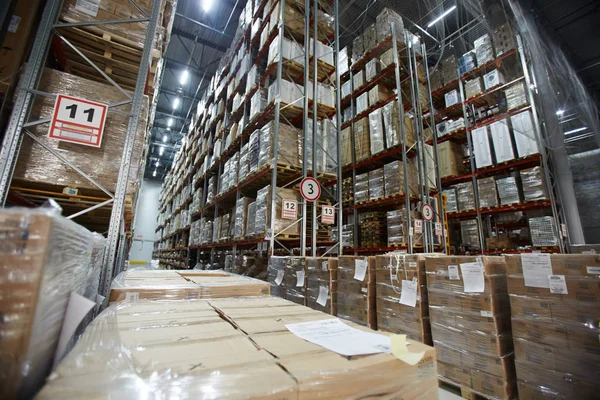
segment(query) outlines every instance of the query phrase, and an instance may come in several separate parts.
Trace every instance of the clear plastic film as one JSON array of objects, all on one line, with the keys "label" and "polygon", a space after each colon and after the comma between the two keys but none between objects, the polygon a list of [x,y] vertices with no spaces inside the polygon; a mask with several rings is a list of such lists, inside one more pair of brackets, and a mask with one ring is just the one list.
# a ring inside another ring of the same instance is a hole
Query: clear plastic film
[{"label": "clear plastic film", "polygon": [[256,201],[253,201],[248,204],[248,212],[246,224],[246,236],[251,236],[255,235],[256,225]]},{"label": "clear plastic film", "polygon": [[366,117],[355,122],[353,131],[355,136],[354,138],[355,150],[356,162],[361,161],[366,159],[371,156],[370,149],[370,136],[369,119]]},{"label": "clear plastic film", "polygon": [[338,302],[337,315],[342,318],[346,319],[364,326],[368,326],[374,329],[376,327],[375,294],[375,272],[374,267],[370,265],[368,257],[342,256],[338,258],[338,277],[337,281],[338,295]]},{"label": "clear plastic film", "polygon": [[507,108],[509,111],[520,107],[528,104],[528,102],[525,90],[525,86],[522,81],[514,84],[504,90],[504,92],[507,104]]},{"label": "clear plastic film", "polygon": [[548,200],[547,189],[544,180],[544,174],[541,166],[537,166],[532,168],[523,170],[520,171],[520,175],[523,192],[524,202],[535,201]]},{"label": "clear plastic film", "polygon": [[[294,127],[281,122],[279,125],[278,148],[278,158],[277,163],[298,168],[301,164],[301,131]],[[265,165],[271,164],[274,156],[273,151],[273,143],[274,138],[273,131],[273,124],[271,121],[261,129],[260,144],[261,149],[259,163],[259,168]]]},{"label": "clear plastic film", "polygon": [[406,212],[404,206],[400,206],[399,209],[387,211],[387,217],[386,221],[387,225],[387,240],[388,246],[408,246],[408,241],[409,229],[408,229]]},{"label": "clear plastic film", "polygon": [[[441,179],[442,178],[461,175],[466,171],[463,163],[463,149],[461,145],[452,141],[448,140],[438,144],[438,167]],[[440,123],[437,127],[439,133]]]},{"label": "clear plastic film", "polygon": [[482,93],[483,91],[483,87],[482,82],[480,77],[476,77],[472,79],[465,81],[465,94],[467,99],[473,98],[474,97]]},{"label": "clear plastic film", "polygon": [[530,218],[528,219],[532,244],[534,246],[558,246],[558,239],[555,234],[556,230],[554,219],[549,216]]},{"label": "clear plastic film", "polygon": [[286,294],[286,288],[287,286],[283,283],[284,281],[286,269],[287,257],[275,256],[269,257],[268,272],[268,280],[270,287],[271,295],[280,297],[285,299],[287,295]]},{"label": "clear plastic film", "polygon": [[479,199],[481,209],[482,208],[490,208],[498,206],[498,194],[497,194],[495,178],[493,177],[486,178],[482,178],[477,180]]},{"label": "clear plastic film", "polygon": [[354,199],[355,203],[360,203],[369,201],[369,173],[365,173],[361,174],[357,174],[354,184],[355,190],[355,197]]},{"label": "clear plastic film", "polygon": [[522,202],[520,201],[519,189],[517,185],[517,178],[514,176],[509,176],[504,178],[498,179],[496,181],[500,203],[502,205],[508,205]]},{"label": "clear plastic film", "polygon": [[15,208],[2,210],[0,214],[0,235],[3,239],[0,249],[0,313],[2,317],[0,332],[2,339],[2,371],[0,375],[0,393],[3,398],[31,398],[42,385],[52,365],[71,293],[75,293],[95,302],[97,293],[105,239],[60,215],[52,209],[24,209]]},{"label": "clear plastic film", "polygon": [[[402,161],[394,161],[384,165],[385,197],[392,197],[404,194],[405,189],[404,176],[404,167]],[[418,191],[418,185],[416,177],[417,173],[416,167],[414,163],[408,161],[407,166],[407,170],[409,178],[409,189],[411,195],[417,195]]]},{"label": "clear plastic film", "polygon": [[266,108],[268,100],[268,94],[266,90],[261,88],[257,90],[255,94],[252,97],[250,103],[250,120],[251,120],[260,113]]},{"label": "clear plastic film", "polygon": [[513,160],[515,157],[512,145],[512,142],[508,124],[508,119],[504,119],[490,124],[490,134],[493,144],[495,157],[495,161],[497,164]]},{"label": "clear plastic film", "polygon": [[260,153],[260,130],[255,130],[250,136],[248,146],[248,173],[251,174],[257,170],[259,161]]},{"label": "clear plastic film", "polygon": [[381,63],[379,59],[377,58],[373,58],[366,63],[365,68],[366,81],[369,82],[372,80],[380,73],[381,69]]},{"label": "clear plastic film", "polygon": [[480,247],[478,227],[477,219],[470,219],[466,220],[460,220],[460,229],[462,241],[463,245],[473,249],[479,249]]},{"label": "clear plastic film", "polygon": [[376,43],[379,43],[389,36],[391,35],[391,27],[393,23],[397,34],[404,31],[404,26],[403,21],[401,16],[393,10],[389,8],[385,8],[377,15],[375,24],[376,30]]},{"label": "clear plastic film", "polygon": [[[347,358],[307,342],[288,331],[285,324],[332,318],[326,314],[273,297],[228,299],[176,301],[144,301],[112,305],[95,320],[71,354],[62,362],[49,382],[39,395],[39,399],[76,398],[95,396],[132,399],[155,397],[190,399],[211,398],[245,399],[250,398],[273,398],[277,399],[375,397],[382,393],[418,400],[434,398],[438,392],[434,349],[416,342],[407,346],[410,352],[424,353],[419,364],[412,366],[387,353]],[[365,329],[350,323],[346,323],[358,329]]]},{"label": "clear plastic film", "polygon": [[352,224],[344,224],[342,228],[342,239],[343,247],[353,247],[354,245],[354,225]]},{"label": "clear plastic film", "polygon": [[454,212],[458,212],[458,206],[457,201],[456,188],[452,187],[448,188],[450,189],[444,190],[443,189],[442,194],[446,195],[446,211],[449,213]]},{"label": "clear plastic film", "polygon": [[475,202],[472,182],[462,182],[464,183],[459,183],[453,186],[456,188],[456,198],[459,212],[467,211],[475,209]]},{"label": "clear plastic film", "polygon": [[385,150],[383,123],[381,109],[377,109],[369,114],[370,134],[370,150],[372,155],[376,154]]},{"label": "clear plastic film", "polygon": [[341,76],[349,70],[350,61],[348,45],[342,49],[340,51],[338,55],[338,66],[340,74]]},{"label": "clear plastic film", "polygon": [[246,236],[247,221],[248,211],[248,207],[252,199],[246,197],[242,197],[237,200],[235,210],[235,218],[234,239],[240,239]]},{"label": "clear plastic film", "polygon": [[241,181],[245,179],[248,175],[249,171],[249,143],[247,143],[242,146],[240,153],[240,158],[239,162],[238,169],[239,180]]},{"label": "clear plastic film", "polygon": [[230,234],[231,214],[229,213],[225,213],[221,218],[221,223],[219,240],[224,241],[228,241],[231,239]]},{"label": "clear plastic film", "polygon": [[286,293],[285,298],[294,303],[301,305],[306,305],[306,262],[305,257],[286,257],[285,266],[285,271],[283,283],[286,289]]},{"label": "clear plastic film", "polygon": [[213,222],[213,226],[212,237],[211,242],[214,243],[219,242],[221,233],[222,217],[218,216],[214,218]]},{"label": "clear plastic film", "polygon": [[213,175],[209,178],[208,185],[206,203],[209,204],[214,202],[216,194],[217,184],[217,177]]},{"label": "clear plastic film", "polygon": [[[382,109],[383,122],[386,136],[386,144],[389,149],[402,143],[402,138],[399,121],[399,110],[397,101],[393,101],[385,105]],[[405,114],[404,123],[404,132],[406,139],[406,146],[409,147],[414,144],[414,126],[411,119]]]},{"label": "clear plastic film", "polygon": [[386,220],[386,212],[375,211],[373,212],[366,212],[359,214],[360,234],[360,243],[362,247],[384,247],[387,242],[387,229],[385,228]]},{"label": "clear plastic film", "polygon": [[384,168],[378,168],[368,172],[369,181],[368,185],[369,189],[369,200],[373,201],[385,198],[384,197]]},{"label": "clear plastic film", "polygon": [[511,116],[510,119],[518,157],[527,157],[527,156],[539,153],[539,147],[536,139],[532,116],[530,111],[528,110]]},{"label": "clear plastic film", "polygon": [[394,93],[382,85],[378,84],[371,88],[368,92],[368,104],[370,108],[376,105],[389,99]]},{"label": "clear plastic film", "polygon": [[[280,234],[291,236],[299,235],[299,225],[295,220],[285,219],[282,218],[282,208],[283,200],[292,200],[300,202],[300,195],[299,190],[282,188],[276,188],[276,205],[275,220],[273,224],[274,230],[273,234],[277,235]],[[257,194],[255,216],[256,214],[255,227],[253,234],[257,235],[262,234],[266,234],[268,229],[270,229],[271,207],[271,199],[272,193],[270,185],[259,190]]]},{"label": "clear plastic film", "polygon": [[368,92],[360,95],[356,98],[356,113],[359,114],[369,108],[369,94]]},{"label": "clear plastic film", "polygon": [[[107,113],[101,148],[95,148],[48,138],[48,125],[44,124],[28,127],[29,131],[36,136],[39,141],[64,157],[109,191],[114,193],[120,168],[120,162],[114,162],[115,157],[119,158],[123,151],[129,119],[128,115],[112,112],[110,108]],[[99,189],[68,165],[64,163],[43,147],[25,135],[15,168],[13,179],[17,180],[98,190]],[[112,86],[96,82],[55,70],[45,69],[42,74],[39,90],[44,92],[60,94],[98,101],[107,104],[123,101],[124,95],[115,90]],[[138,169],[142,162],[148,107],[148,99],[144,99],[133,146],[130,172],[127,181],[127,195],[133,195],[137,189]],[[44,96],[37,96],[33,104],[30,120],[36,120],[52,117],[55,99]],[[116,110],[127,111],[126,107],[120,106]]]}]

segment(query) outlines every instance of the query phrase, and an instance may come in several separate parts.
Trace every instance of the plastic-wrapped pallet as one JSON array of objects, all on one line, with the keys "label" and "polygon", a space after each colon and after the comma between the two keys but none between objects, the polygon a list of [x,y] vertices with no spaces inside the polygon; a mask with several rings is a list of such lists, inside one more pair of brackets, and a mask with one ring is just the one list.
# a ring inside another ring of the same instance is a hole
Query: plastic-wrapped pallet
[{"label": "plastic-wrapped pallet", "polygon": [[474,41],[474,48],[476,57],[477,65],[481,66],[482,65],[494,59],[494,54],[492,46],[492,42],[490,37],[487,33]]},{"label": "plastic-wrapped pallet", "polygon": [[471,181],[456,184],[455,187],[456,188],[458,211],[461,212],[475,210],[475,203],[473,185]]},{"label": "plastic-wrapped pallet", "polygon": [[517,151],[518,157],[527,157],[527,156],[539,153],[539,149],[534,128],[531,112],[528,110],[514,115],[513,114],[510,118]]},{"label": "plastic-wrapped pallet", "polygon": [[456,188],[453,187],[449,187],[451,188],[441,191],[443,192],[441,193],[446,195],[446,211],[447,213],[458,212],[458,206],[456,192]]},{"label": "plastic-wrapped pallet", "polygon": [[338,257],[338,278],[337,282],[338,290],[338,316],[356,323],[362,325],[375,329],[377,320],[376,321],[375,303],[376,299],[375,292],[375,272],[374,263],[366,257],[344,256]]},{"label": "plastic-wrapped pallet", "polygon": [[518,108],[529,103],[526,96],[525,87],[523,82],[518,82],[505,89],[504,91],[507,103],[507,109],[510,111]]},{"label": "plastic-wrapped pallet", "polygon": [[[282,204],[283,200],[294,200],[300,203],[300,195],[298,191],[294,189],[276,188],[276,201],[275,220],[273,224],[274,230],[273,235],[281,234],[294,236],[299,234],[299,224],[294,220],[285,219],[281,218],[282,212]],[[271,199],[272,193],[270,185],[261,189],[257,192],[256,207],[256,214],[254,234],[268,234],[267,230],[270,229],[271,209]]]},{"label": "plastic-wrapped pallet", "polygon": [[[383,169],[384,171],[385,197],[391,197],[401,195],[405,193],[404,170],[403,162],[398,160],[384,165]],[[417,195],[418,191],[418,183],[416,178],[417,174],[415,163],[409,162],[407,164],[407,171],[409,179],[409,191],[411,195]]]},{"label": "plastic-wrapped pallet", "polygon": [[[301,163],[300,146],[301,146],[298,129],[292,126],[282,123],[279,124],[278,149],[278,163],[288,165],[294,167],[299,167]],[[267,165],[271,165],[274,157],[273,151],[274,131],[274,122],[271,121],[259,130],[259,150],[258,167],[259,169]]]},{"label": "plastic-wrapped pallet", "polygon": [[249,143],[245,143],[242,147],[240,153],[240,159],[238,167],[238,173],[240,182],[244,180],[248,176],[249,170]]},{"label": "plastic-wrapped pallet", "polygon": [[483,79],[484,81],[484,87],[486,91],[498,86],[499,86],[505,83],[505,80],[504,75],[498,70],[496,69],[491,71],[484,75]]},{"label": "plastic-wrapped pallet", "polygon": [[434,92],[441,88],[443,86],[442,81],[441,68],[440,68],[439,68],[432,71],[429,71],[429,77],[430,81],[431,91]]},{"label": "plastic-wrapped pallet", "polygon": [[354,224],[346,224],[342,226],[342,241],[343,247],[354,247]]},{"label": "plastic-wrapped pallet", "polygon": [[504,257],[444,257],[426,257],[427,285],[430,317],[433,340],[438,356],[438,374],[444,379],[461,386],[467,387],[487,398],[512,399],[516,397],[516,389],[513,348],[510,321],[509,299],[506,282],[506,266]]},{"label": "plastic-wrapped pallet", "polygon": [[442,72],[443,80],[444,84],[448,84],[458,78],[457,71],[456,59],[454,55],[452,55],[443,60],[442,64]]},{"label": "plastic-wrapped pallet", "polygon": [[366,212],[359,214],[360,240],[361,247],[374,247],[376,248],[385,246],[387,242],[386,213],[384,212],[375,211],[371,212]]},{"label": "plastic-wrapped pallet", "polygon": [[361,113],[369,108],[369,93],[363,93],[356,98],[356,113],[357,115]]},{"label": "plastic-wrapped pallet", "polygon": [[282,283],[284,282],[286,269],[287,257],[275,256],[269,257],[268,272],[268,281],[270,284],[270,291],[271,295],[276,296],[283,298],[286,298],[286,285]]},{"label": "plastic-wrapped pallet", "polygon": [[306,305],[306,262],[305,257],[286,257],[284,283],[286,294],[285,298],[290,301],[302,305]]},{"label": "plastic-wrapped pallet", "polygon": [[[386,141],[386,146],[389,148],[396,146],[402,143],[402,136],[400,126],[399,110],[397,101],[393,101],[385,105],[382,109],[383,121],[385,129]],[[414,126],[411,119],[405,113],[404,122],[404,131],[406,146],[409,147],[413,145],[415,141],[414,136]]]},{"label": "plastic-wrapped pallet", "polygon": [[543,217],[529,218],[529,223],[532,245],[535,246],[558,246],[558,239],[556,236],[556,228],[554,220],[551,216],[545,216]]},{"label": "plastic-wrapped pallet", "polygon": [[470,51],[461,56],[458,60],[458,69],[461,76],[466,74],[474,69],[477,65],[476,56],[474,51]]},{"label": "plastic-wrapped pallet", "polygon": [[515,176],[509,176],[504,178],[498,179],[496,181],[500,203],[502,205],[508,205],[522,202],[520,201],[519,189],[517,184],[517,180]]},{"label": "plastic-wrapped pallet", "polygon": [[[354,91],[355,91],[361,88],[366,82],[365,81],[365,77],[364,72],[361,68],[361,70],[355,71],[353,75],[353,85]],[[356,111],[359,112],[361,111]]]},{"label": "plastic-wrapped pallet", "polygon": [[256,201],[253,201],[248,204],[248,213],[246,221],[246,236],[253,236],[255,235],[256,225]]},{"label": "plastic-wrapped pallet", "polygon": [[432,345],[431,332],[429,317],[425,263],[425,255],[410,255],[398,253],[391,253],[384,255],[376,256],[376,286],[377,308],[377,326],[379,330],[400,334],[406,334],[409,339]]},{"label": "plastic-wrapped pallet", "polygon": [[247,76],[247,80],[245,94],[249,94],[253,89],[257,88],[260,84],[261,77],[258,71],[258,69],[257,65],[254,65],[249,71]]},{"label": "plastic-wrapped pallet", "polygon": [[381,64],[379,59],[375,58],[373,58],[367,62],[365,67],[366,81],[369,82],[372,80],[377,77],[377,76],[381,71]]},{"label": "plastic-wrapped pallet", "polygon": [[312,309],[327,313],[333,315],[337,315],[337,268],[338,262],[337,258],[309,257],[305,257],[306,267],[306,305]]},{"label": "plastic-wrapped pallet", "polygon": [[394,246],[408,246],[408,235],[409,235],[407,223],[406,210],[404,206],[401,206],[394,210],[387,211],[387,242],[389,247]]},{"label": "plastic-wrapped pallet", "polygon": [[377,43],[381,42],[386,38],[391,35],[391,27],[393,23],[395,26],[395,30],[398,40],[403,41],[403,37],[404,27],[402,17],[396,12],[389,8],[385,8],[376,16],[376,23]]},{"label": "plastic-wrapped pallet", "polygon": [[365,173],[356,175],[356,179],[354,183],[355,187],[355,203],[357,204],[369,201],[369,173]]},{"label": "plastic-wrapped pallet", "polygon": [[480,77],[474,77],[474,78],[465,82],[465,94],[467,99],[469,99],[474,97],[482,93],[483,89],[483,86]]},{"label": "plastic-wrapped pallet", "polygon": [[377,32],[375,24],[370,24],[365,30],[363,34],[364,36],[363,42],[364,46],[365,52],[369,52],[370,51],[376,47],[378,43],[377,40]]},{"label": "plastic-wrapped pallet", "polygon": [[255,94],[252,97],[250,103],[250,112],[249,117],[251,121],[255,117],[265,109],[267,104],[267,95],[268,95],[266,90],[261,88],[257,90]]},{"label": "plastic-wrapped pallet", "polygon": [[509,22],[508,22],[494,29],[493,34],[493,39],[494,45],[496,52],[497,57],[510,51],[517,48],[515,37],[515,33],[511,27]]},{"label": "plastic-wrapped pallet", "polygon": [[476,219],[471,219],[469,220],[460,220],[460,226],[461,232],[462,244],[472,249],[479,249],[480,247],[479,235],[477,221]]},{"label": "plastic-wrapped pallet", "polygon": [[372,155],[374,155],[385,150],[384,133],[382,116],[381,109],[377,109],[369,114],[370,134],[370,151]]},{"label": "plastic-wrapped pallet", "polygon": [[342,98],[345,98],[351,95],[352,93],[352,82],[349,80],[342,84],[342,89],[341,94]]},{"label": "plastic-wrapped pallet", "polygon": [[352,47],[352,63],[361,58],[364,53],[364,49],[363,36],[364,35],[360,34],[353,40]]},{"label": "plastic-wrapped pallet", "polygon": [[471,132],[473,144],[476,168],[478,169],[486,167],[493,165],[492,156],[488,133],[488,127],[484,126],[473,130]]},{"label": "plastic-wrapped pallet", "polygon": [[261,130],[256,130],[249,136],[248,149],[248,174],[254,173],[258,168],[260,156],[260,140]]},{"label": "plastic-wrapped pallet", "polygon": [[246,236],[246,224],[248,212],[248,206],[252,200],[246,197],[242,197],[237,200],[235,210],[234,239],[240,239]]},{"label": "plastic-wrapped pallet", "polygon": [[350,61],[350,57],[348,53],[349,52],[348,45],[341,50],[340,51],[338,57],[338,67],[340,75],[342,75],[348,71],[349,69]]},{"label": "plastic-wrapped pallet", "polygon": [[543,167],[537,166],[532,168],[520,171],[521,182],[523,191],[524,200],[525,202],[532,201],[548,200],[547,190],[544,181],[544,176],[542,168]]},{"label": "plastic-wrapped pallet", "polygon": [[512,142],[507,119],[504,119],[490,124],[490,134],[493,142],[495,158],[497,163],[501,163],[515,159],[512,144]]},{"label": "plastic-wrapped pallet", "polygon": [[222,216],[218,216],[214,218],[213,227],[212,237],[211,242],[214,243],[218,242],[220,240],[222,221]]},{"label": "plastic-wrapped pallet", "polygon": [[206,204],[210,204],[214,202],[216,194],[217,179],[218,178],[214,175],[209,178],[208,185],[207,193]]},{"label": "plastic-wrapped pallet", "polygon": [[[376,105],[389,99],[393,94],[390,90],[384,87],[383,85],[378,84],[371,88],[368,92],[368,104],[370,108]],[[361,112],[358,109],[358,104],[357,107],[357,112]]]},{"label": "plastic-wrapped pallet", "polygon": [[254,253],[250,253],[253,255],[248,255],[242,254],[236,257],[234,268],[234,272],[239,275],[251,277],[262,280],[267,280],[268,276],[267,265],[268,265],[267,258],[258,256]]},{"label": "plastic-wrapped pallet", "polygon": [[599,326],[600,312],[598,305],[600,297],[600,260],[597,255],[553,254],[523,254],[507,256],[508,290],[510,298],[518,391],[520,399],[556,398],[565,399],[591,399],[597,397],[600,387],[596,373],[600,360]]},{"label": "plastic-wrapped pallet", "polygon": [[354,127],[354,132],[355,138],[354,138],[356,162],[365,160],[371,156],[370,149],[370,134],[369,119],[365,117],[355,122]]},{"label": "plastic-wrapped pallet", "polygon": [[384,197],[384,168],[377,168],[379,169],[372,170],[368,172],[368,180],[369,200],[373,201],[385,198]]},{"label": "plastic-wrapped pallet", "polygon": [[441,179],[442,178],[461,175],[466,171],[463,163],[463,151],[461,145],[452,141],[448,140],[438,144],[438,167]]},{"label": "plastic-wrapped pallet", "polygon": [[444,94],[445,102],[445,107],[447,108],[459,103],[459,99],[458,90],[454,89]]},{"label": "plastic-wrapped pallet", "polygon": [[482,208],[492,208],[498,206],[498,194],[496,188],[496,183],[494,177],[489,177],[487,178],[481,178],[477,180],[480,206]]},{"label": "plastic-wrapped pallet", "polygon": [[346,166],[352,163],[352,141],[351,139],[352,131],[351,127],[347,127],[341,131],[341,147],[342,145],[341,154],[342,159],[341,162],[342,166]]}]

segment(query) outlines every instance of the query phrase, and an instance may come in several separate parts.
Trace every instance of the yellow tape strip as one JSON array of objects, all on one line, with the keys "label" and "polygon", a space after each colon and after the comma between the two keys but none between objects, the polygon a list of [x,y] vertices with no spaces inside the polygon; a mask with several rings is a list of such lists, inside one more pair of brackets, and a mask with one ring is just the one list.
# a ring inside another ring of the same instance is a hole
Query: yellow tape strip
[{"label": "yellow tape strip", "polygon": [[129,264],[147,264],[148,262],[144,260],[131,260],[130,259]]},{"label": "yellow tape strip", "polygon": [[391,340],[392,354],[397,358],[405,362],[410,365],[416,365],[423,357],[425,353],[424,351],[417,353],[413,353],[408,350],[406,343],[406,335],[402,334],[391,335]]}]

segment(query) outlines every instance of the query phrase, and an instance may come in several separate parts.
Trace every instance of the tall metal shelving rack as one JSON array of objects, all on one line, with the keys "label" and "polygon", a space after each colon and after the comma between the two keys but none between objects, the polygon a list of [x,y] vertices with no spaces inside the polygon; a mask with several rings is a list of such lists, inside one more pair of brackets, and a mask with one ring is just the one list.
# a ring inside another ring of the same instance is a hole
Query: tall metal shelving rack
[{"label": "tall metal shelving rack", "polygon": [[[106,248],[105,250],[100,292],[105,295],[109,292],[112,278],[122,269],[126,246],[123,219],[127,180],[129,173],[133,148],[138,122],[138,117],[141,112],[146,81],[150,64],[151,52],[159,17],[161,2],[155,1],[150,15],[146,15],[139,9],[144,17],[133,19],[67,23],[58,23],[58,17],[62,7],[62,0],[47,0],[29,60],[16,93],[15,102],[0,154],[0,197],[3,206],[6,200],[23,137],[28,134],[35,141],[35,136],[27,131],[28,127],[48,123],[49,119],[28,120],[34,96],[56,97],[56,93],[48,93],[37,90],[53,35],[55,35],[81,57],[113,86],[125,96],[125,100],[109,105],[109,112],[123,113],[122,109],[114,109],[131,103],[131,110],[125,113],[129,116],[126,139],[121,159],[121,165],[115,193],[110,192],[92,179],[83,171],[73,165],[65,158],[48,148],[47,149],[64,163],[70,166],[86,179],[109,196],[109,200],[67,217],[72,218],[100,207],[112,204],[112,208]],[[132,96],[110,78],[107,74],[55,29],[119,24],[132,22],[147,22],[147,29],[143,47],[142,57],[134,91]]]}]

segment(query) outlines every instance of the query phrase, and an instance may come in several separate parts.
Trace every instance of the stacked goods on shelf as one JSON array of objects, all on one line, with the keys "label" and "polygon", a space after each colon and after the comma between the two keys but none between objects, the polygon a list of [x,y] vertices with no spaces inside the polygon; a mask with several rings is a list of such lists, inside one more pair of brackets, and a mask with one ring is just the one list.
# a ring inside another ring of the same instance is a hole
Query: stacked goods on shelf
[{"label": "stacked goods on shelf", "polygon": [[425,269],[425,255],[409,255],[397,253],[391,253],[386,255],[375,256],[376,272],[376,294],[377,324],[378,330],[402,334],[406,334],[408,338],[430,345],[432,344],[427,292],[427,285]]},{"label": "stacked goods on shelf", "polygon": [[275,256],[269,257],[268,270],[268,277],[267,279],[270,285],[270,291],[271,295],[283,298],[284,300],[287,296],[287,289],[286,285],[282,284],[284,281],[287,261],[287,257]]},{"label": "stacked goods on shelf", "polygon": [[311,257],[306,257],[306,304],[309,308],[329,314],[333,315],[337,315],[337,272],[338,262],[337,258]]},{"label": "stacked goods on shelf", "polygon": [[468,389],[489,398],[511,399],[516,397],[516,389],[513,344],[511,328],[509,301],[506,280],[507,267],[504,257],[442,257],[426,257],[427,285],[432,336],[439,360],[438,373],[441,379]]},{"label": "stacked goods on shelf", "polygon": [[[90,231],[50,210],[15,209],[0,211],[0,225],[2,229],[3,244],[0,251],[0,312],[3,316],[0,332],[2,343],[0,354],[3,366],[0,376],[0,394],[2,398],[32,398],[37,390],[43,385],[46,375],[50,373],[54,356],[62,357],[64,349],[57,350],[62,327],[70,297],[82,296],[95,302],[98,291],[105,241],[103,237]],[[82,326],[89,322],[86,318]]]},{"label": "stacked goods on shelf", "polygon": [[520,399],[535,399],[545,397],[572,399],[592,398],[598,395],[600,385],[594,372],[600,363],[599,325],[600,312],[598,305],[600,298],[600,261],[597,255],[569,255],[524,254],[507,257],[508,288],[510,299],[518,390]]},{"label": "stacked goods on shelf", "polygon": [[[40,143],[25,135],[13,176],[13,186],[19,186],[18,190],[26,196],[35,193],[37,201],[46,201],[31,190],[41,190],[54,193],[54,197],[67,213],[71,214],[89,207],[91,203],[102,203],[109,197],[71,167],[60,160],[45,148],[49,148],[86,173],[89,177],[109,191],[114,193],[121,164],[114,160],[120,160],[126,138],[129,116],[123,113],[116,113],[109,110],[107,114],[101,147],[97,148],[56,140],[48,137],[47,125],[38,125],[27,128]],[[114,87],[55,70],[44,69],[38,89],[43,92],[60,94],[98,101],[105,104],[115,103],[123,99],[123,94],[115,90]],[[146,133],[146,114],[148,110],[148,99],[144,98],[142,113],[139,118],[133,149],[129,174],[126,189],[125,216],[127,223],[132,220],[133,208],[133,197],[137,192],[139,167],[143,163],[142,156]],[[95,218],[85,214],[74,220],[88,227],[101,231],[106,231],[109,222],[111,205],[95,211]],[[30,120],[51,118],[56,100],[45,96],[37,96],[34,100]],[[81,196],[81,201],[75,201],[63,193],[65,187],[73,189],[69,192]]]},{"label": "stacked goods on shelf", "polygon": [[284,279],[283,283],[286,289],[286,294],[285,299],[300,305],[306,305],[306,261],[304,257],[287,257],[285,265]]},{"label": "stacked goods on shelf", "polygon": [[337,298],[337,315],[342,318],[346,319],[361,325],[376,329],[377,325],[375,283],[375,266],[374,261],[366,257],[342,256],[338,257]]},{"label": "stacked goods on shelf", "polygon": [[[275,219],[273,223],[275,234],[279,233],[288,237],[298,237],[300,232],[299,224],[294,220],[286,219],[282,218],[282,208],[283,200],[292,200],[300,202],[300,194],[298,190],[292,189],[276,188],[276,202]],[[271,218],[271,186],[269,185],[259,190],[257,194],[255,217],[255,226],[253,231],[248,233],[252,235],[265,235],[270,228]]]},{"label": "stacked goods on shelf", "polygon": [[[162,397],[177,397],[183,391],[192,398],[205,398],[208,390],[217,398],[270,398],[287,399],[324,397],[328,398],[357,396],[367,399],[387,392],[390,396],[418,400],[430,399],[437,395],[436,356],[434,348],[412,341],[408,347],[410,355],[417,353],[416,362],[410,364],[390,354],[381,353],[354,357],[346,357],[296,336],[286,328],[287,324],[328,320],[373,334],[370,330],[349,322],[342,322],[329,315],[273,297],[237,298],[213,300],[194,300],[178,302],[144,301],[110,306],[92,324],[70,354],[59,366],[38,397],[44,399],[88,396],[95,393],[107,397],[119,396],[133,398],[139,395],[139,385],[151,385],[155,394]],[[388,335],[381,333],[381,340],[388,341]]]},{"label": "stacked goods on shelf", "polygon": [[359,214],[360,232],[360,241],[361,247],[375,247],[373,248],[385,247],[387,242],[387,216],[385,212],[374,211],[372,212],[366,212]]},{"label": "stacked goods on shelf", "polygon": [[257,296],[269,294],[269,285],[263,281],[243,276],[236,275],[222,271],[172,270],[134,270],[121,272],[114,280],[111,287],[110,302],[135,301],[139,299],[163,299],[168,300],[177,299],[210,298],[241,296]]}]

